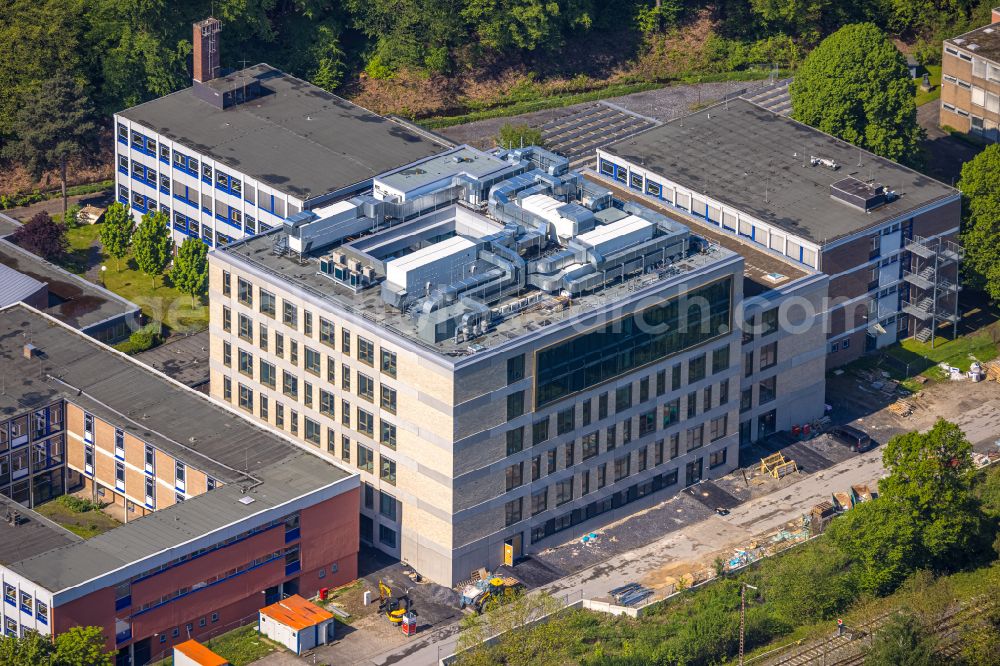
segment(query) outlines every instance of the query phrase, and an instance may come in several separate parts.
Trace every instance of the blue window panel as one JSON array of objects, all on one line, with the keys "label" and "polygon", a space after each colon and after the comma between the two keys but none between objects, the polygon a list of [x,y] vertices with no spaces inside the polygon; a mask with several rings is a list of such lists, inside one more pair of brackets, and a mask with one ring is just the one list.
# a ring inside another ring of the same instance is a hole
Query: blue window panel
[{"label": "blue window panel", "polygon": [[120,599],[117,599],[115,603],[115,610],[121,610],[130,606],[131,606],[131,594]]},{"label": "blue window panel", "polygon": [[611,162],[607,160],[602,158],[600,161],[600,173],[613,177],[615,172],[615,165]]},{"label": "blue window panel", "polygon": [[119,633],[116,633],[116,644],[119,645],[128,641],[131,637],[132,632],[130,626],[129,629]]},{"label": "blue window panel", "polygon": [[298,561],[290,565],[286,565],[285,570],[285,575],[288,576],[297,573],[301,570],[301,561]]},{"label": "blue window panel", "polygon": [[286,544],[299,539],[300,535],[300,528],[296,528],[291,530],[286,531],[285,536],[285,542]]}]

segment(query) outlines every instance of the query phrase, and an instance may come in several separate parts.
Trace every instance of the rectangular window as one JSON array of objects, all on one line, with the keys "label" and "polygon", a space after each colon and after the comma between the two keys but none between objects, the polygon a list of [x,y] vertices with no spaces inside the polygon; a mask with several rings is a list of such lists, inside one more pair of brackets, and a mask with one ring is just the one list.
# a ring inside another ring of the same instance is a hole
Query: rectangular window
[{"label": "rectangular window", "polygon": [[277,371],[274,365],[261,359],[259,361],[259,379],[260,383],[272,389],[276,388]]},{"label": "rectangular window", "polygon": [[592,401],[588,399],[582,403],[582,421],[581,425],[585,427],[591,424],[592,416]]},{"label": "rectangular window", "polygon": [[676,390],[680,389],[681,385],[681,364],[678,363],[673,365],[671,369],[671,390]]},{"label": "rectangular window", "polygon": [[573,476],[557,483],[555,487],[555,491],[556,495],[555,500],[555,505],[559,506],[572,500],[574,496],[573,487]]},{"label": "rectangular window", "polygon": [[646,470],[648,466],[648,447],[643,447],[637,450],[637,462],[638,472],[640,473]]},{"label": "rectangular window", "polygon": [[258,342],[260,349],[266,352],[269,348],[268,332],[268,328],[265,324],[261,323],[259,326],[258,335]]},{"label": "rectangular window", "polygon": [[582,471],[580,476],[581,480],[581,496],[584,496],[590,493],[590,472],[591,471],[587,470]]},{"label": "rectangular window", "polygon": [[536,445],[547,440],[549,436],[549,417],[544,417],[544,418],[534,423],[532,427],[533,435],[533,444]]},{"label": "rectangular window", "polygon": [[343,328],[341,329],[342,343],[342,352],[347,355],[349,355],[351,350],[351,335],[349,330]]},{"label": "rectangular window", "polygon": [[280,358],[284,358],[284,336],[280,333],[275,332],[275,354]]},{"label": "rectangular window", "polygon": [[259,291],[260,301],[259,311],[263,314],[272,318],[276,318],[276,300],[275,295],[262,289]]},{"label": "rectangular window", "polygon": [[124,432],[120,429],[115,428],[115,456],[120,459],[124,459],[125,455]]},{"label": "rectangular window", "polygon": [[664,405],[663,418],[663,427],[665,428],[675,423],[679,420],[680,408],[680,398],[675,398]]},{"label": "rectangular window", "polygon": [[282,370],[282,376],[283,380],[282,385],[282,392],[287,396],[297,400],[298,396],[298,379],[296,375],[286,370]]},{"label": "rectangular window", "polygon": [[518,391],[514,393],[508,394],[506,398],[507,403],[506,418],[509,421],[518,417],[524,413],[524,391]]},{"label": "rectangular window", "polygon": [[611,425],[606,428],[606,434],[605,438],[606,442],[606,450],[610,451],[615,449],[617,445],[617,426]]},{"label": "rectangular window", "polygon": [[557,436],[571,432],[575,426],[575,406],[562,410],[557,413]]},{"label": "rectangular window", "polygon": [[318,446],[320,445],[322,432],[320,425],[308,417],[304,417],[304,434],[306,440]]},{"label": "rectangular window", "polygon": [[396,538],[397,536],[395,531],[386,525],[380,523],[379,528],[379,539],[382,544],[392,548],[396,548]]},{"label": "rectangular window", "polygon": [[765,336],[775,332],[778,330],[778,308],[774,308],[762,313],[760,326],[761,328],[760,335]]},{"label": "rectangular window", "polygon": [[225,332],[231,332],[231,311],[229,307],[223,306],[222,313],[222,327]]},{"label": "rectangular window", "polygon": [[703,391],[703,406],[702,408],[704,412],[709,411],[712,407],[712,386],[706,386]]},{"label": "rectangular window", "polygon": [[523,497],[519,497],[510,501],[505,504],[505,526],[509,526],[521,521],[522,519]]},{"label": "rectangular window", "polygon": [[715,441],[724,437],[727,435],[727,425],[728,415],[725,414],[710,421],[710,441]]},{"label": "rectangular window", "polygon": [[585,460],[597,456],[599,452],[599,441],[598,432],[595,431],[586,435],[581,439],[582,459]]},{"label": "rectangular window", "polygon": [[509,491],[523,484],[523,462],[519,462],[507,467],[505,471],[505,483],[506,491]]},{"label": "rectangular window", "polygon": [[357,342],[358,342],[357,355],[358,360],[371,367],[374,367],[375,351],[374,343],[358,335]]},{"label": "rectangular window", "polygon": [[380,368],[383,373],[394,378],[397,376],[397,357],[396,353],[381,348],[380,353]]},{"label": "rectangular window", "polygon": [[630,384],[618,388],[617,387],[615,396],[616,400],[615,409],[617,413],[623,412],[632,406],[632,385]]},{"label": "rectangular window", "polygon": [[374,438],[374,418],[372,414],[360,408],[357,408],[357,417],[358,421],[357,426],[357,431],[371,438]]},{"label": "rectangular window", "polygon": [[357,388],[358,396],[369,402],[374,402],[374,379],[360,372],[358,372],[358,386]]},{"label": "rectangular window", "polygon": [[777,362],[777,340],[761,347],[759,354],[760,370],[762,371],[774,366]]},{"label": "rectangular window", "polygon": [[336,397],[331,393],[321,388],[320,391],[319,412],[332,418],[335,418],[335,407]]},{"label": "rectangular window", "polygon": [[344,426],[349,427],[351,426],[351,406],[350,402],[346,400],[342,400],[341,411],[341,421]]},{"label": "rectangular window", "polygon": [[227,402],[231,402],[232,395],[231,378],[227,376],[223,376],[223,397]]},{"label": "rectangular window", "polygon": [[186,467],[184,463],[177,461],[175,464],[175,488],[182,491],[185,491],[186,475]]},{"label": "rectangular window", "polygon": [[239,385],[239,406],[249,412],[253,413],[253,390],[241,383]]},{"label": "rectangular window", "polygon": [[304,310],[303,313],[303,331],[305,335],[311,337],[313,332],[313,322],[312,313]]},{"label": "rectangular window", "polygon": [[719,384],[719,402],[720,406],[728,403],[729,399],[729,379],[724,379]]},{"label": "rectangular window", "polygon": [[345,391],[351,391],[351,371],[350,367],[345,364],[342,364],[341,373],[341,388]]},{"label": "rectangular window", "polygon": [[393,521],[397,521],[397,499],[383,492],[380,493],[379,506],[379,511],[381,515]]},{"label": "rectangular window", "polygon": [[149,445],[145,445],[144,450],[144,467],[146,473],[155,474],[155,448]]},{"label": "rectangular window", "polygon": [[397,430],[395,425],[384,420],[380,420],[380,443],[383,445],[395,450],[397,443]]},{"label": "rectangular window", "polygon": [[116,489],[120,491],[124,491],[125,485],[125,468],[124,463],[120,461],[115,461],[115,477]]},{"label": "rectangular window", "polygon": [[249,342],[253,343],[252,322],[250,318],[241,313],[238,316],[238,337]]},{"label": "rectangular window", "polygon": [[266,421],[269,419],[269,404],[268,397],[262,393],[259,397],[259,414],[260,418]]},{"label": "rectangular window", "polygon": [[709,455],[709,465],[710,469],[720,466],[726,463],[727,457],[727,449],[722,449]]},{"label": "rectangular window", "polygon": [[730,362],[730,347],[728,344],[713,351],[712,356],[712,372],[717,373],[729,368]]},{"label": "rectangular window", "polygon": [[523,450],[524,438],[524,431],[523,426],[506,431],[506,455],[510,456]]},{"label": "rectangular window", "polygon": [[222,276],[222,291],[223,295],[228,297],[231,296],[231,273],[228,271],[223,271]]},{"label": "rectangular window", "polygon": [[321,372],[322,355],[317,351],[307,346],[304,349],[304,369],[308,372],[316,376],[319,376]]},{"label": "rectangular window", "polygon": [[764,380],[759,383],[758,398],[758,404],[764,404],[773,401],[776,396],[776,376]]},{"label": "rectangular window", "polygon": [[397,410],[397,391],[385,385],[381,385],[380,390],[380,402],[381,408],[392,414],[395,414]]},{"label": "rectangular window", "polygon": [[539,491],[532,494],[531,497],[531,515],[534,516],[539,514],[548,509],[547,504],[548,488],[546,487]]},{"label": "rectangular window", "polygon": [[575,442],[572,440],[564,444],[564,463],[566,468],[570,467],[574,464],[575,458]]},{"label": "rectangular window", "polygon": [[531,460],[531,481],[536,481],[540,478],[541,474],[541,456],[534,456]]},{"label": "rectangular window", "polygon": [[335,327],[333,323],[320,316],[319,320],[320,324],[320,332],[319,336],[320,342],[329,346],[332,348],[335,347]]},{"label": "rectangular window", "polygon": [[639,402],[641,403],[646,402],[649,398],[649,377],[643,377],[639,383]]},{"label": "rectangular window", "polygon": [[688,383],[690,384],[704,379],[706,375],[706,357],[704,353],[691,359],[690,360],[688,366]]},{"label": "rectangular window", "polygon": [[703,444],[704,424],[699,424],[698,426],[687,429],[687,451],[691,451],[700,448]]},{"label": "rectangular window", "polygon": [[297,329],[298,319],[298,310],[295,304],[283,299],[283,310],[282,323],[294,329]]},{"label": "rectangular window", "polygon": [[275,418],[275,426],[280,429],[284,428],[285,423],[284,412],[284,405],[281,403],[276,401],[275,404],[276,417]]},{"label": "rectangular window", "polygon": [[630,467],[631,456],[627,454],[614,460],[614,481],[617,482],[629,476],[631,472]]},{"label": "rectangular window", "polygon": [[358,468],[369,473],[373,473],[374,467],[374,456],[371,449],[359,443],[357,444],[356,463]]},{"label": "rectangular window", "polygon": [[345,435],[341,435],[341,457],[343,461],[348,462],[350,461],[350,456],[351,444],[350,439]]},{"label": "rectangular window", "polygon": [[607,392],[603,392],[598,397],[598,419],[600,420],[608,417],[609,410],[609,400]]},{"label": "rectangular window", "polygon": [[607,464],[602,462],[597,468],[597,488],[600,489],[606,486],[607,478]]},{"label": "rectangular window", "polygon": [[694,418],[697,413],[697,391],[693,391],[688,394],[686,400],[686,412],[687,418]]},{"label": "rectangular window", "polygon": [[[238,301],[243,304],[249,307],[252,307],[253,301],[253,288],[251,283],[242,278],[238,278]],[[263,308],[263,303],[261,305]]]},{"label": "rectangular window", "polygon": [[639,415],[639,436],[642,437],[656,431],[656,410],[653,409]]},{"label": "rectangular window", "polygon": [[523,354],[512,357],[507,360],[507,384],[509,385],[523,379],[525,375],[525,358]]},{"label": "rectangular window", "polygon": [[553,474],[556,470],[556,454],[557,452],[555,448],[546,451],[546,458],[547,474]]},{"label": "rectangular window", "polygon": [[381,458],[381,466],[380,479],[392,485],[396,485],[396,462],[382,455]]},{"label": "rectangular window", "polygon": [[253,376],[253,365],[254,359],[252,354],[240,348],[239,353],[239,364],[238,368],[240,373],[252,378]]}]

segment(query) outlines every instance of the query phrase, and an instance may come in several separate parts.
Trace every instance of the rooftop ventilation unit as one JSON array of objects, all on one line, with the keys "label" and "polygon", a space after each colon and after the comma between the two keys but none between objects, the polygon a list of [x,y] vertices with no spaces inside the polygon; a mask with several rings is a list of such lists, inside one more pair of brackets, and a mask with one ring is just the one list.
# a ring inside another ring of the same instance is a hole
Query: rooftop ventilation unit
[{"label": "rooftop ventilation unit", "polygon": [[963,38],[956,38],[952,40],[954,44],[961,45],[965,44],[967,40]]},{"label": "rooftop ventilation unit", "polygon": [[972,43],[968,46],[968,50],[973,51],[977,51],[980,47],[978,44]]},{"label": "rooftop ventilation unit", "polygon": [[858,209],[867,212],[884,204],[889,200],[890,194],[883,185],[875,183],[866,183],[851,176],[831,184],[830,189],[831,197]]},{"label": "rooftop ventilation unit", "polygon": [[814,156],[810,156],[810,164],[813,166],[823,166],[835,171],[839,169],[840,165],[835,161],[831,159]]}]

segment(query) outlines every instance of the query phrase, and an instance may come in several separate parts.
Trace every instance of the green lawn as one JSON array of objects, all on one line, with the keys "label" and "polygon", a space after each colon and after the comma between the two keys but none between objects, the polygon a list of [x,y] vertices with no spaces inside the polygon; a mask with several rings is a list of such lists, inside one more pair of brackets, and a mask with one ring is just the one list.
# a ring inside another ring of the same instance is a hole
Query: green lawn
[{"label": "green lawn", "polygon": [[925,68],[929,76],[931,87],[930,91],[923,91],[920,87],[921,79],[916,80],[916,87],[915,100],[917,107],[939,99],[940,95],[941,75],[941,65],[928,65]]},{"label": "green lawn", "polygon": [[909,378],[921,374],[933,380],[946,379],[945,373],[937,365],[943,362],[960,369],[964,372],[968,370],[973,361],[985,362],[997,358],[999,350],[993,340],[992,329],[988,328],[958,337],[955,341],[939,336],[933,349],[929,343],[922,343],[913,339],[907,339],[885,351],[885,353],[909,367]]},{"label": "green lawn", "polygon": [[99,284],[140,306],[145,314],[153,320],[161,322],[172,330],[185,332],[199,330],[208,325],[208,309],[205,298],[196,299],[193,307],[190,296],[182,293],[171,285],[168,277],[160,276],[152,279],[138,270],[130,255],[119,262],[99,252],[96,257],[90,256],[89,248],[95,243],[99,243],[100,225],[85,225],[68,230],[67,235],[71,251],[63,267],[81,275],[94,265],[94,261],[106,267]]},{"label": "green lawn", "polygon": [[108,531],[120,525],[118,521],[103,513],[95,510],[84,512],[73,511],[57,501],[50,501],[36,507],[35,511],[72,532],[83,538],[88,539]]},{"label": "green lawn", "polygon": [[[245,666],[266,656],[277,649],[277,645],[257,633],[256,625],[247,625],[201,643],[220,656],[228,660],[232,666]],[[172,656],[159,662],[154,666],[173,666]]]}]

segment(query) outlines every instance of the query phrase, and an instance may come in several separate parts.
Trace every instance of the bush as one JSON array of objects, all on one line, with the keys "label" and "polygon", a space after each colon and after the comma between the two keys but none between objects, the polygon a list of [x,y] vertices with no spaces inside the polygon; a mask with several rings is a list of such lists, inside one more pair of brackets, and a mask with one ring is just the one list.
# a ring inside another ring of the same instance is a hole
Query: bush
[{"label": "bush", "polygon": [[85,513],[91,511],[99,510],[101,506],[99,503],[72,495],[61,495],[56,500],[58,503],[70,510],[77,513]]},{"label": "bush", "polygon": [[365,73],[373,79],[380,80],[390,79],[395,75],[395,70],[388,64],[384,61],[380,55],[375,55],[370,59],[365,68]]},{"label": "bush", "polygon": [[116,349],[127,354],[135,354],[149,349],[158,344],[160,340],[161,326],[157,323],[153,323],[133,332],[127,341],[120,343],[115,346]]}]

